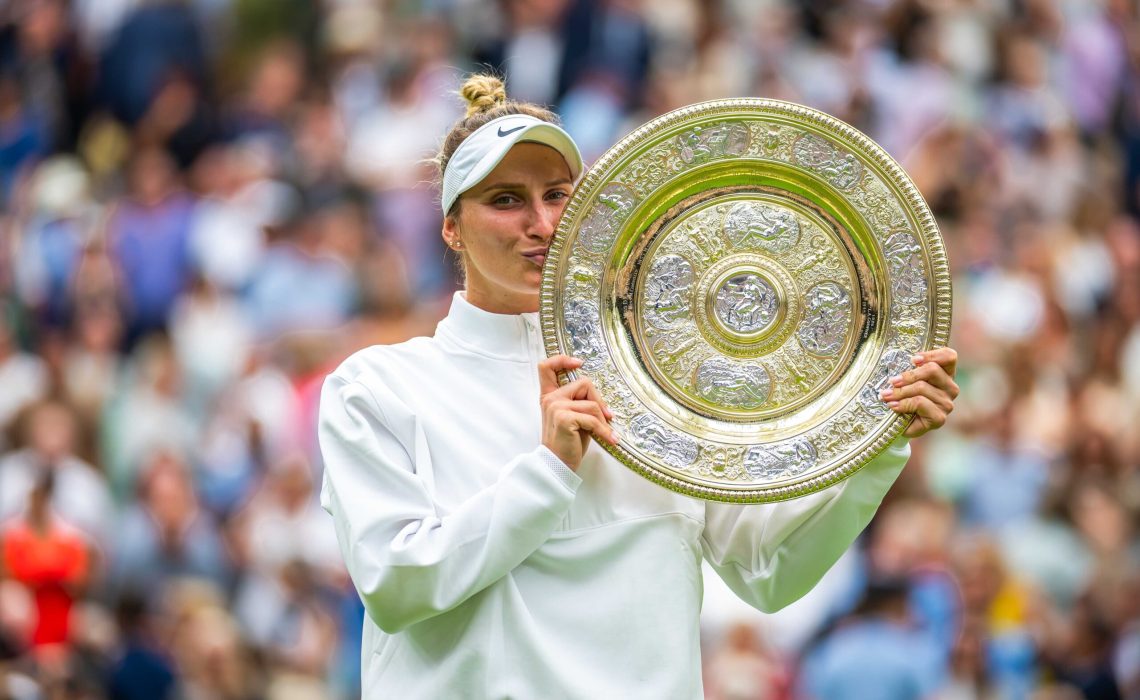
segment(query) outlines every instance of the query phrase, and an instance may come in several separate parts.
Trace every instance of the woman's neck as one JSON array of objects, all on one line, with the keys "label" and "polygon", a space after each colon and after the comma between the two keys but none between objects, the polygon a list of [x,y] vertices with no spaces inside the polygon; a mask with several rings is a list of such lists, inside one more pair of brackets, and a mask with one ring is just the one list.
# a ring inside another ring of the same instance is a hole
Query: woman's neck
[{"label": "woman's neck", "polygon": [[465,300],[473,306],[489,313],[511,315],[536,312],[539,310],[539,294],[506,294],[502,295],[484,294],[477,289],[466,288],[463,293]]}]

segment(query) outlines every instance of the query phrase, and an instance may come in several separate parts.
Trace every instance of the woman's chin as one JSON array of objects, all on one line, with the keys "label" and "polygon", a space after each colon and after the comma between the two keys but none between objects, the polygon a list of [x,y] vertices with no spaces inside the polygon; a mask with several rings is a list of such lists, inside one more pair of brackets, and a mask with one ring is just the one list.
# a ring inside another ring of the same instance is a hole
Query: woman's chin
[{"label": "woman's chin", "polygon": [[540,292],[542,283],[542,269],[533,269],[525,272],[522,277],[523,285],[528,293],[532,293],[537,296]]}]

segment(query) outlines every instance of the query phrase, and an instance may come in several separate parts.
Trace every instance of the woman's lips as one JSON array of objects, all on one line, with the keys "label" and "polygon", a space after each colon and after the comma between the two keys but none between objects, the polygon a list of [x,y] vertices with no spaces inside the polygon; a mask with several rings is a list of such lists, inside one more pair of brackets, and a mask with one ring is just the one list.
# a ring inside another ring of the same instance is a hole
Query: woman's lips
[{"label": "woman's lips", "polygon": [[542,252],[526,253],[523,255],[533,262],[539,267],[542,267],[544,263],[546,255],[545,251],[540,251]]}]

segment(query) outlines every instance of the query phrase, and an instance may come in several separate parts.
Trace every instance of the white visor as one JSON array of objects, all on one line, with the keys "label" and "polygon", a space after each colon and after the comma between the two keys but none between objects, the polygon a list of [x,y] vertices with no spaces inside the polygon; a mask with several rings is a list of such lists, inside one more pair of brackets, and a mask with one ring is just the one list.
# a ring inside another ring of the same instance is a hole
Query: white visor
[{"label": "white visor", "polygon": [[568,133],[557,125],[527,115],[519,114],[500,117],[489,122],[475,131],[460,144],[446,166],[443,176],[441,203],[444,214],[448,212],[462,193],[477,185],[498,165],[512,147],[519,142],[534,142],[552,147],[562,155],[570,169],[572,181],[577,181],[583,168],[582,158],[578,148]]}]

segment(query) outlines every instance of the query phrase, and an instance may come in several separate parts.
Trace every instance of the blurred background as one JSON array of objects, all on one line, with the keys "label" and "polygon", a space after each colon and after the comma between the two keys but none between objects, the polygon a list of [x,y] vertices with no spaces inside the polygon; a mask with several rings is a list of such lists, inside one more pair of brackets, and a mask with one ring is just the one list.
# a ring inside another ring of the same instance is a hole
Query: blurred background
[{"label": "blurred background", "polygon": [[936,212],[953,264],[961,397],[949,427],[914,443],[914,458],[862,540],[809,597],[773,617],[749,613],[710,578],[703,622],[707,692],[711,698],[1140,699],[1140,172],[1140,10],[1126,0],[0,0],[0,698],[301,699],[358,697],[361,609],[340,560],[330,520],[315,500],[321,468],[314,433],[317,392],[325,374],[356,348],[431,333],[458,281],[445,250],[429,158],[461,108],[455,92],[462,74],[483,64],[505,73],[511,96],[554,106],[590,160],[643,121],[690,102],[730,96],[778,97],[822,108],[867,132],[904,164]]}]

